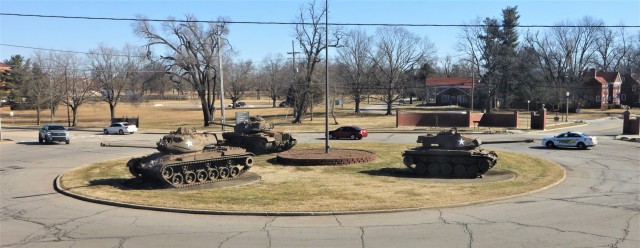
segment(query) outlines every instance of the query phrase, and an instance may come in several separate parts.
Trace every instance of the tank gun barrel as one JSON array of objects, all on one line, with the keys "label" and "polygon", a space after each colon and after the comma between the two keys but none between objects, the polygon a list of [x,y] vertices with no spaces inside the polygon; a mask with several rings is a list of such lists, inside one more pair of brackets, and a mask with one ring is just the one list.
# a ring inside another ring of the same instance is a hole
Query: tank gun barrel
[{"label": "tank gun barrel", "polygon": [[512,143],[531,143],[535,140],[531,139],[526,139],[522,140],[513,140],[495,141],[482,141],[482,144],[495,144]]},{"label": "tank gun barrel", "polygon": [[140,145],[132,145],[113,143],[107,143],[103,142],[99,144],[101,145],[99,146],[104,147],[128,147],[143,148],[147,148],[156,149],[156,146]]}]

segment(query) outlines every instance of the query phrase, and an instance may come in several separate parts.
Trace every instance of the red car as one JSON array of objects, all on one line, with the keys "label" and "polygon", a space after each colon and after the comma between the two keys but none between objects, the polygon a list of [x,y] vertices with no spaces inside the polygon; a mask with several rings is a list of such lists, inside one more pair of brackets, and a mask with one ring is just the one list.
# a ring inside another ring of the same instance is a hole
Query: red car
[{"label": "red car", "polygon": [[332,131],[329,131],[329,139],[348,138],[353,140],[357,139],[361,139],[368,136],[368,134],[366,130],[356,126],[344,126]]}]

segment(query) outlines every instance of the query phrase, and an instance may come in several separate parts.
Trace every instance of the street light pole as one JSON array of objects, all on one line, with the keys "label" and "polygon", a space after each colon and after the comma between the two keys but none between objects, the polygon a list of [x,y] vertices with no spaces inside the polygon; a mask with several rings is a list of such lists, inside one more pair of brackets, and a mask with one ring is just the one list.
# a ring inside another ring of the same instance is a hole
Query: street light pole
[{"label": "street light pole", "polygon": [[569,96],[570,94],[567,90],[566,95],[566,111],[565,122],[568,122],[568,112]]}]

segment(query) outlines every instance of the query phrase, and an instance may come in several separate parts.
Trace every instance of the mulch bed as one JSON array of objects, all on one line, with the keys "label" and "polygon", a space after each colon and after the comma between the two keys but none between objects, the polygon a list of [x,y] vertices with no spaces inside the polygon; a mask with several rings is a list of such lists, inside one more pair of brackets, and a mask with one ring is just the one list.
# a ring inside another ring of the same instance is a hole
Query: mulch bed
[{"label": "mulch bed", "polygon": [[329,153],[325,153],[325,148],[321,149],[311,149],[291,150],[278,154],[276,158],[277,162],[287,165],[300,165],[304,166],[317,165],[344,165],[374,161],[378,157],[373,153],[368,151],[352,149],[330,149]]}]

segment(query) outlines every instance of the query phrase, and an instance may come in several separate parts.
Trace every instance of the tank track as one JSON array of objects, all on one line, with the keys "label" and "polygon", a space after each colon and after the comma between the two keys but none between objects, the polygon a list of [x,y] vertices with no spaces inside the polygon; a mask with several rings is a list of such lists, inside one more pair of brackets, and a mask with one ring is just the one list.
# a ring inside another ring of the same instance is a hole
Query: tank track
[{"label": "tank track", "polygon": [[492,151],[480,156],[471,157],[449,156],[436,156],[407,152],[403,153],[403,163],[417,175],[419,176],[449,178],[479,178],[496,164],[498,156],[495,152]]},{"label": "tank track", "polygon": [[[225,157],[186,162],[174,163],[163,165],[157,173],[149,172],[142,172],[130,166],[129,169],[133,175],[144,180],[149,180],[163,184],[163,185],[175,188],[180,188],[237,179],[243,174],[250,169],[253,163],[253,156],[250,154],[230,155]],[[215,168],[217,171],[216,178],[212,180],[212,176],[211,171]],[[223,173],[223,169],[226,169],[226,173]],[[176,179],[179,174],[180,180]],[[202,175],[203,171],[207,174]]]}]

